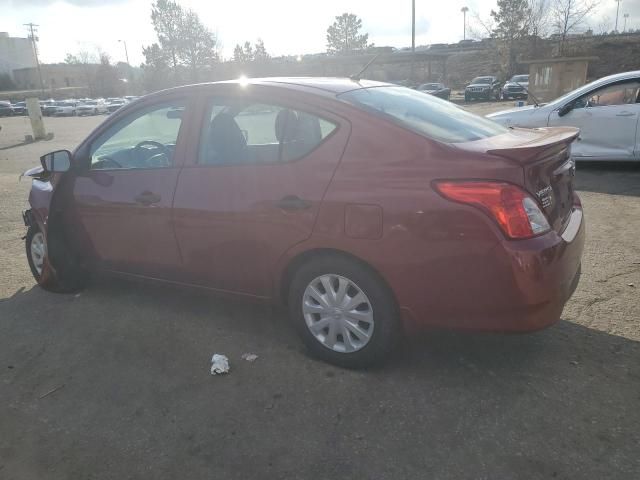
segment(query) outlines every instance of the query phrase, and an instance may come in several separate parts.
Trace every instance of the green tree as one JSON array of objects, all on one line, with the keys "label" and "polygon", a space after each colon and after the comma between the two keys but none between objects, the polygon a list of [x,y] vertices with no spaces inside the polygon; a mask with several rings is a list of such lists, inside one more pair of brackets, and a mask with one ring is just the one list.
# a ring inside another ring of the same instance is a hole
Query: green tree
[{"label": "green tree", "polygon": [[157,42],[151,45],[143,48],[143,53],[145,57],[145,61],[142,66],[143,74],[143,84],[146,91],[156,91],[170,86],[169,79],[171,69],[170,64],[171,59],[168,57],[167,52],[163,51]]},{"label": "green tree", "polygon": [[183,17],[181,24],[178,53],[179,59],[190,69],[190,76],[192,81],[198,81],[199,70],[203,67],[211,66],[219,60],[217,49],[217,40],[215,36],[200,20],[196,13],[191,11],[186,11]]},{"label": "green tree", "polygon": [[173,84],[179,84],[181,77],[181,72],[185,66],[192,81],[197,80],[200,70],[211,65],[219,60],[216,37],[201,21],[196,13],[191,10],[182,8],[175,0],[158,0],[152,4],[151,19],[158,38],[157,46],[147,47],[145,57],[156,63],[147,71],[152,72],[157,70],[157,63],[160,58],[173,70]]},{"label": "green tree", "polygon": [[492,32],[492,36],[501,40],[505,58],[504,67],[508,76],[514,75],[516,67],[517,41],[522,38],[526,37],[529,33],[531,14],[530,6],[527,0],[497,0],[498,11],[491,10],[491,16],[495,24]]},{"label": "green tree", "polygon": [[81,63],[79,58],[75,55],[68,53],[67,53],[65,57],[64,62],[67,64],[79,64]]},{"label": "green tree", "polygon": [[267,51],[265,47],[264,43],[262,39],[258,39],[254,47],[254,60],[266,60],[270,58],[270,56]]},{"label": "green tree", "polygon": [[233,55],[233,60],[237,62],[249,62],[257,60],[265,60],[270,58],[262,40],[260,39],[252,46],[248,40],[242,45],[236,44]]},{"label": "green tree", "polygon": [[348,12],[336,17],[334,22],[327,30],[327,49],[329,54],[348,54],[358,52],[362,52],[370,46],[368,43],[368,34],[359,34],[362,24],[362,20],[355,15]]}]

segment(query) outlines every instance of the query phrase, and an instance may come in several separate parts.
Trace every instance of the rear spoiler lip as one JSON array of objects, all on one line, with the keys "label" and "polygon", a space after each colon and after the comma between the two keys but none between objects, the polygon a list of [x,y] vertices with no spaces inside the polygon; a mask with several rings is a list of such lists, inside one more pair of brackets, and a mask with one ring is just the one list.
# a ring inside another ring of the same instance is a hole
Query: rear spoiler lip
[{"label": "rear spoiler lip", "polygon": [[[528,164],[535,160],[545,158],[561,151],[570,146],[572,142],[578,138],[580,131],[578,128],[570,127],[547,127],[536,129],[536,131],[541,134],[536,138],[517,145],[510,146],[503,148],[490,148],[485,152],[488,154],[498,156],[512,160],[524,165]],[[514,128],[515,131],[528,131],[529,129]]]}]

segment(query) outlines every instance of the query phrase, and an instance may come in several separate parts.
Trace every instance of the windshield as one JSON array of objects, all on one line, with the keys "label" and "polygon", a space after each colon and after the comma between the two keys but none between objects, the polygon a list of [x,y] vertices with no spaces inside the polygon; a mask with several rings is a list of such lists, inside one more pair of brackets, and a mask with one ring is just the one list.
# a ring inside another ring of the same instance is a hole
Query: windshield
[{"label": "windshield", "polygon": [[387,87],[372,87],[349,91],[337,97],[367,111],[383,116],[429,138],[448,143],[457,143],[477,140],[498,135],[507,132],[507,128],[487,119],[468,112],[447,101],[417,92],[411,89],[403,87],[391,86]]},{"label": "windshield", "polygon": [[428,84],[423,84],[421,88],[423,89],[427,89],[432,90],[441,89],[440,84],[436,83],[430,83]]},{"label": "windshield", "polygon": [[471,83],[476,84],[488,84],[492,83],[493,78],[491,77],[477,77],[473,79]]},{"label": "windshield", "polygon": [[528,82],[529,76],[527,75],[516,75],[511,78],[511,81],[513,82],[524,83],[522,82],[526,83]]}]

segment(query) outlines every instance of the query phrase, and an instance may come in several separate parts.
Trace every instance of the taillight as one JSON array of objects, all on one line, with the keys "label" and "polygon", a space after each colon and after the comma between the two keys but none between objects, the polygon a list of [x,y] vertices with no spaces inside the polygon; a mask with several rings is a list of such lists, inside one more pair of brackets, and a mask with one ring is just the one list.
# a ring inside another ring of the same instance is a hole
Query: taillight
[{"label": "taillight", "polygon": [[440,181],[435,183],[436,189],[446,198],[458,202],[471,205],[481,209],[494,218],[504,233],[512,239],[525,239],[550,231],[550,226],[545,216],[534,199],[528,193],[518,186],[507,183],[486,181]]}]

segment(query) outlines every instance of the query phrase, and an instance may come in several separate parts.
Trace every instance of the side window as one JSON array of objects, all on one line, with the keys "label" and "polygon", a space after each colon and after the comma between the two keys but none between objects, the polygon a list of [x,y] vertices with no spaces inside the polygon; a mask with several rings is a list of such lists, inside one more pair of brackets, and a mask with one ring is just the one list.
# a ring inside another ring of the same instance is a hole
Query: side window
[{"label": "side window", "polygon": [[637,103],[640,99],[640,82],[636,81],[631,81],[603,88],[592,92],[577,100],[574,108],[594,107],[620,105]]},{"label": "side window", "polygon": [[185,101],[174,101],[153,106],[137,111],[122,119],[105,132],[92,144],[91,153],[91,170],[108,169],[157,168],[173,166],[175,149],[185,107]]},{"label": "side window", "polygon": [[248,101],[237,100],[231,101],[214,100],[204,121],[200,143],[198,164],[214,165],[275,163],[293,160],[303,157],[316,147],[336,128],[335,124],[311,114],[279,106]]}]

